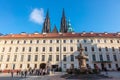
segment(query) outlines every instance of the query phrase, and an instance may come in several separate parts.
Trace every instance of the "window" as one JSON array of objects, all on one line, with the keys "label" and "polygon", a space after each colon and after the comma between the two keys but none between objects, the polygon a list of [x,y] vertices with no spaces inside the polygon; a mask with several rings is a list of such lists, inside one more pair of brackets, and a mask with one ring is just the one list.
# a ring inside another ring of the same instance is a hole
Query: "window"
[{"label": "window", "polygon": [[6,51],[5,50],[5,48],[3,46],[2,52]]},{"label": "window", "polygon": [[35,55],[35,57],[34,61],[38,61],[38,55]]},{"label": "window", "polygon": [[101,52],[101,47],[99,47],[99,51]]},{"label": "window", "polygon": [[21,55],[21,62],[23,62],[24,56],[25,55]]},{"label": "window", "polygon": [[59,55],[56,55],[56,61],[59,61]]},{"label": "window", "polygon": [[30,43],[32,43],[32,40],[30,40]]},{"label": "window", "polygon": [[103,56],[102,55],[98,55],[100,56],[100,61],[103,61]]},{"label": "window", "polygon": [[66,68],[66,64],[64,64],[64,68]]},{"label": "window", "polygon": [[34,64],[34,68],[37,68],[37,64]]},{"label": "window", "polygon": [[87,47],[83,47],[85,48],[85,51],[87,51]]},{"label": "window", "polygon": [[0,60],[1,62],[3,59],[3,55],[1,55]]},{"label": "window", "polygon": [[104,40],[104,43],[106,43],[106,40]]},{"label": "window", "polygon": [[15,52],[18,52],[18,47],[16,47]]},{"label": "window", "polygon": [[30,64],[27,64],[27,68],[31,67],[30,66]]},{"label": "window", "polygon": [[12,48],[10,46],[9,51],[10,53]]},{"label": "window", "polygon": [[63,43],[66,43],[66,40],[63,40]]},{"label": "window", "polygon": [[56,43],[59,43],[59,40],[56,40]]},{"label": "window", "polygon": [[115,61],[117,61],[117,59],[116,55],[113,55],[114,62]]},{"label": "window", "polygon": [[8,64],[6,64],[6,68],[8,68]]},{"label": "window", "polygon": [[94,51],[94,47],[91,47],[91,50]]},{"label": "window", "polygon": [[44,41],[43,39],[43,43],[46,43],[45,39]]},{"label": "window", "polygon": [[94,54],[92,56],[93,61],[96,61],[96,58]]},{"label": "window", "polygon": [[11,44],[13,44],[13,41],[11,41]]},{"label": "window", "polygon": [[110,40],[111,43],[113,43],[113,40]]},{"label": "window", "polygon": [[20,68],[22,68],[22,64],[20,64]]},{"label": "window", "polygon": [[48,61],[52,61],[52,55],[49,55],[49,57]]},{"label": "window", "polygon": [[52,51],[52,47],[49,47],[49,51],[51,52]]},{"label": "window", "polygon": [[100,43],[100,40],[97,40],[98,43]]},{"label": "window", "polygon": [[118,68],[118,64],[115,64],[116,68]]},{"label": "window", "polygon": [[105,50],[108,51],[108,49],[109,48],[105,47]]},{"label": "window", "polygon": [[26,41],[24,39],[24,44],[26,44]]},{"label": "window", "polygon": [[93,43],[93,40],[91,40],[91,43]]},{"label": "window", "polygon": [[110,57],[111,56],[107,55],[107,61],[110,61]]},{"label": "window", "polygon": [[37,40],[37,43],[39,43],[39,40]]},{"label": "window", "polygon": [[8,42],[6,41],[3,43],[6,44]]},{"label": "window", "polygon": [[17,57],[17,55],[14,55],[14,61],[16,61]]},{"label": "window", "polygon": [[115,50],[113,46],[112,49],[113,53]]},{"label": "window", "polygon": [[70,40],[70,43],[73,43],[73,40]]},{"label": "window", "polygon": [[85,43],[88,41],[84,40],[84,44]]},{"label": "window", "polygon": [[36,52],[38,52],[38,47],[36,47]]},{"label": "window", "polygon": [[73,51],[73,47],[70,47],[70,51]]},{"label": "window", "polygon": [[45,61],[45,55],[42,55],[42,61]]},{"label": "window", "polygon": [[23,53],[25,51],[25,47],[23,47],[22,50]]},{"label": "window", "polygon": [[45,47],[44,48],[43,46],[42,51],[45,52]]},{"label": "window", "polygon": [[29,47],[29,52],[31,52],[31,47]]},{"label": "window", "polygon": [[7,63],[10,59],[10,55],[8,55],[7,58]]},{"label": "window", "polygon": [[18,39],[17,44],[19,44],[19,40]]},{"label": "window", "polygon": [[70,55],[71,59],[71,61],[74,61],[74,55]]},{"label": "window", "polygon": [[63,55],[63,61],[66,61],[66,55]]},{"label": "window", "polygon": [[117,43],[119,43],[119,40],[117,40]]},{"label": "window", "polygon": [[28,61],[31,61],[31,55],[28,55]]},{"label": "window", "polygon": [[56,47],[56,51],[59,51],[59,47]]},{"label": "window", "polygon": [[52,40],[50,40],[50,43],[52,43]]},{"label": "window", "polygon": [[63,51],[65,52],[66,51],[66,47],[63,47]]},{"label": "window", "polygon": [[77,43],[79,43],[79,40],[77,40]]},{"label": "window", "polygon": [[108,67],[111,68],[111,64],[108,64]]}]

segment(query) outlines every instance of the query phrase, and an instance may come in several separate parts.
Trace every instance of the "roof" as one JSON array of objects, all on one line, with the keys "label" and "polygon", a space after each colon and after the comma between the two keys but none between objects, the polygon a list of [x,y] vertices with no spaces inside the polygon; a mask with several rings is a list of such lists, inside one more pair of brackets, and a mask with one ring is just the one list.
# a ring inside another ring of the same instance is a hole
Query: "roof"
[{"label": "roof", "polygon": [[78,37],[76,38],[83,37],[99,37],[112,38],[120,38],[120,33],[94,33],[92,32],[88,33],[82,32],[84,33],[41,33],[43,34],[37,33],[29,34],[25,33],[17,34],[12,34],[2,35],[1,34],[0,39],[3,38],[71,38]]}]

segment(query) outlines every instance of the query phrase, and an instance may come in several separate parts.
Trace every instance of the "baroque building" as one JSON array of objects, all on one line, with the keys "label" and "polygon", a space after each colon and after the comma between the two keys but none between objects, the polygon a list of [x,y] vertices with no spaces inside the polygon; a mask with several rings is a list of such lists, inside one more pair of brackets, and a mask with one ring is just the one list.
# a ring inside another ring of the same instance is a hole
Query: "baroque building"
[{"label": "baroque building", "polygon": [[75,68],[79,68],[78,64],[78,60],[75,57],[79,54],[78,49],[80,43],[81,43],[84,49],[84,53],[88,56],[87,63],[85,63],[93,69],[96,64],[101,70],[105,67],[109,70],[117,70],[118,67],[120,67],[120,33],[96,33],[92,32],[88,33],[84,32],[80,33],[75,33],[73,30],[69,20],[68,19],[68,23],[67,23],[64,10],[63,10],[61,22],[60,32],[58,31],[56,25],[54,28],[52,32],[51,32],[50,28],[50,24],[49,11],[47,11],[46,17],[43,26],[42,33],[37,33],[29,34],[25,33],[15,34],[1,35],[0,38],[0,70],[1,70],[5,71],[14,69],[15,70],[22,70],[32,68],[41,68],[41,65],[46,65],[43,67],[49,66],[52,68],[57,68],[61,67],[63,71],[64,71],[72,66],[71,65]]}]

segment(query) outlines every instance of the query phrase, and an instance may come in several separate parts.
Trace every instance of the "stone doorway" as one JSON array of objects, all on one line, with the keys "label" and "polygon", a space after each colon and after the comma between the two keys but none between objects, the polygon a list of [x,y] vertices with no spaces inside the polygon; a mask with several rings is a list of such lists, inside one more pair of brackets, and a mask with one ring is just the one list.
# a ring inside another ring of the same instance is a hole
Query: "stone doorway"
[{"label": "stone doorway", "polygon": [[39,66],[39,68],[44,69],[46,68],[46,63],[41,63]]}]

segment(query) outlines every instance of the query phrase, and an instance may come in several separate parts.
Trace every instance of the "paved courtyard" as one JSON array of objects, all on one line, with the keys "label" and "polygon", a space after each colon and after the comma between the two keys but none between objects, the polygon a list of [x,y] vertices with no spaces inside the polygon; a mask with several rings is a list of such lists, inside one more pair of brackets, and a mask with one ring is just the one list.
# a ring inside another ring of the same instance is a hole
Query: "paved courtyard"
[{"label": "paved courtyard", "polygon": [[[11,77],[11,74],[5,73],[1,73],[0,76],[0,80],[92,80],[88,78],[89,79],[83,79],[79,78],[81,79],[76,79],[72,78],[72,79],[65,77],[67,78],[61,78],[61,75],[65,74],[63,73],[59,73],[57,72],[54,74],[42,76],[28,76],[25,78],[26,77],[22,77],[19,75],[14,74],[14,77]],[[120,72],[114,72],[116,71],[112,72],[108,72],[108,74],[104,73],[106,72],[101,72],[101,74],[103,74],[110,77],[112,78],[101,78],[96,80],[120,80]],[[91,79],[94,80],[96,79]]]}]

